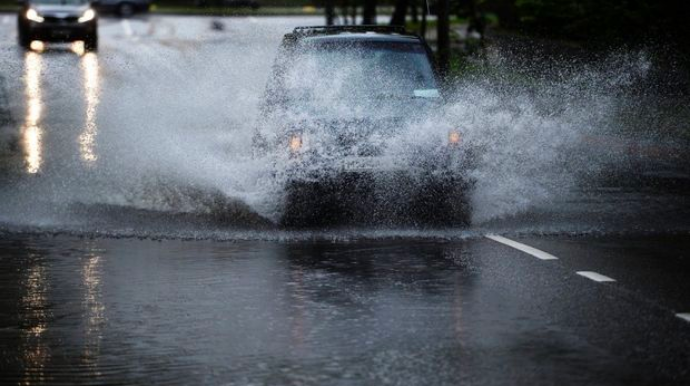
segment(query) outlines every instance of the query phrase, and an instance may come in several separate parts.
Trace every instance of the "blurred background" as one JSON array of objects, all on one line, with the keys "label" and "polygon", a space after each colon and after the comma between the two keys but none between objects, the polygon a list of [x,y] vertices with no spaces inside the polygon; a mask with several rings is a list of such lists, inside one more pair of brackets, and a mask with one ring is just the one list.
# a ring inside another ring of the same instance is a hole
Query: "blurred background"
[{"label": "blurred background", "polygon": [[[151,14],[183,14],[216,16],[249,15],[261,16],[324,15],[324,24],[383,24],[406,25],[408,29],[426,37],[438,54],[439,65],[456,76],[461,71],[475,68],[478,64],[475,59],[484,57],[493,47],[504,53],[512,51],[522,58],[538,56],[540,60],[552,58],[587,60],[614,51],[626,51],[643,50],[655,63],[667,80],[663,91],[688,92],[687,70],[690,66],[690,33],[687,21],[690,16],[690,2],[682,0],[400,0],[157,0],[149,5]],[[17,8],[15,0],[0,0],[0,11],[11,11]]]}]

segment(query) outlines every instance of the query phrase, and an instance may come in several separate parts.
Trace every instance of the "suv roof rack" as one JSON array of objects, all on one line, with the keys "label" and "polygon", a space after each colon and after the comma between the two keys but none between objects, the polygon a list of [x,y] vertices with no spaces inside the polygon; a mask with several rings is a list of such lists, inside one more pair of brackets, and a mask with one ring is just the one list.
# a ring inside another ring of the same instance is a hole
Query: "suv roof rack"
[{"label": "suv roof rack", "polygon": [[391,33],[395,33],[405,35],[411,35],[405,28],[404,26],[392,26],[370,25],[346,25],[344,26],[311,26],[297,27],[293,30],[293,34],[298,35],[332,34],[343,32],[368,32]]}]

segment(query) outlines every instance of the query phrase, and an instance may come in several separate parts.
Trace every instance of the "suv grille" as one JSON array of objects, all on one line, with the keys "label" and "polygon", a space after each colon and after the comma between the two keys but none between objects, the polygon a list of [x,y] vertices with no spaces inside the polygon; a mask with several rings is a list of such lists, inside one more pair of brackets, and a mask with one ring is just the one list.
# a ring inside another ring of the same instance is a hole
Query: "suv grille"
[{"label": "suv grille", "polygon": [[390,119],[371,120],[361,119],[329,121],[325,120],[314,122],[315,126],[320,128],[323,135],[330,135],[333,140],[332,145],[336,147],[331,150],[343,155],[364,156],[379,156],[383,154],[385,146],[381,143],[375,143],[371,137],[377,134],[388,136],[400,130],[403,123],[401,119],[394,118]]}]

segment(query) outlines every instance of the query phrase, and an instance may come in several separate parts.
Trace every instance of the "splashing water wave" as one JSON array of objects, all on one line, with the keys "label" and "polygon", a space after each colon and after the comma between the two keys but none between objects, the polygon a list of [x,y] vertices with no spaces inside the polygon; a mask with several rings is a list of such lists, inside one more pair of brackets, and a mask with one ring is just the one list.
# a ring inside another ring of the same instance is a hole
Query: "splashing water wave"
[{"label": "splashing water wave", "polygon": [[[194,50],[194,54],[152,41],[144,42],[146,63],[138,63],[142,48],[117,47],[117,54],[99,58],[100,92],[97,111],[96,166],[86,168],[78,159],[68,158],[70,129],[82,123],[83,103],[74,99],[66,110],[76,112],[72,118],[50,113],[54,106],[44,100],[48,116],[44,125],[65,133],[51,134],[61,160],[50,165],[50,153],[46,157],[44,170],[35,176],[7,177],[8,183],[0,189],[0,221],[5,229],[67,231],[132,236],[232,239],[253,238],[330,237],[317,232],[287,233],[275,230],[274,222],[281,214],[284,192],[275,156],[253,157],[252,140],[256,128],[262,126],[260,106],[280,34],[266,26],[255,36],[258,42],[250,47],[225,40]],[[416,118],[396,135],[387,139],[387,151],[405,154],[411,164],[430,152],[450,127],[461,130],[464,144],[477,150],[478,157],[471,168],[463,171],[476,182],[472,193],[473,227],[468,231],[423,231],[363,228],[330,234],[340,238],[410,236],[446,237],[494,231],[577,232],[625,230],[631,218],[648,215],[650,195],[638,189],[607,189],[610,174],[636,174],[634,155],[629,152],[629,137],[665,147],[653,129],[642,130],[629,126],[631,107],[641,100],[636,86],[653,66],[644,54],[616,54],[607,60],[581,68],[561,67],[556,76],[529,75],[501,56],[489,57],[488,70],[457,80],[446,94],[446,104]],[[351,119],[358,110],[325,102],[316,109],[337,119]],[[55,62],[41,73],[45,77],[69,71],[73,57],[46,57]],[[675,194],[654,201],[661,217],[678,208]],[[43,81],[46,95],[64,90],[66,83]],[[686,222],[665,219],[658,221],[668,228],[687,229]],[[325,133],[313,133],[312,146],[327,146]],[[314,110],[304,109],[296,119],[316,119]],[[667,145],[674,157],[679,144]],[[620,218],[620,223],[601,220],[605,217]],[[382,119],[387,109],[376,110]],[[343,74],[356,67],[345,65]]]}]

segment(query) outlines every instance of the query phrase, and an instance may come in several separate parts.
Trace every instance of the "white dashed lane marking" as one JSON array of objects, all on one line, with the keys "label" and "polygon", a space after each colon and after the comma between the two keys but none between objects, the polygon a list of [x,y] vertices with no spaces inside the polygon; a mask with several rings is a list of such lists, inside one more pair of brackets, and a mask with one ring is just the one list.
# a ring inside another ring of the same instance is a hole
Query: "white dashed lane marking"
[{"label": "white dashed lane marking", "polygon": [[[486,235],[485,237],[496,242],[506,245],[523,252],[542,260],[557,260],[558,258],[548,253],[510,239],[496,235]],[[577,271],[576,274],[589,279],[595,282],[601,283],[610,282],[616,282],[616,280],[612,278],[593,271]],[[676,313],[675,316],[685,321],[690,323],[690,312],[685,313]]]},{"label": "white dashed lane marking", "polygon": [[550,254],[545,252],[529,246],[506,238],[501,236],[495,235],[486,235],[487,238],[497,242],[511,247],[526,253],[535,257],[542,260],[557,260],[558,258]]},{"label": "white dashed lane marking", "polygon": [[592,271],[578,271],[577,274],[581,276],[585,277],[596,282],[615,282],[615,279],[606,276]]}]

